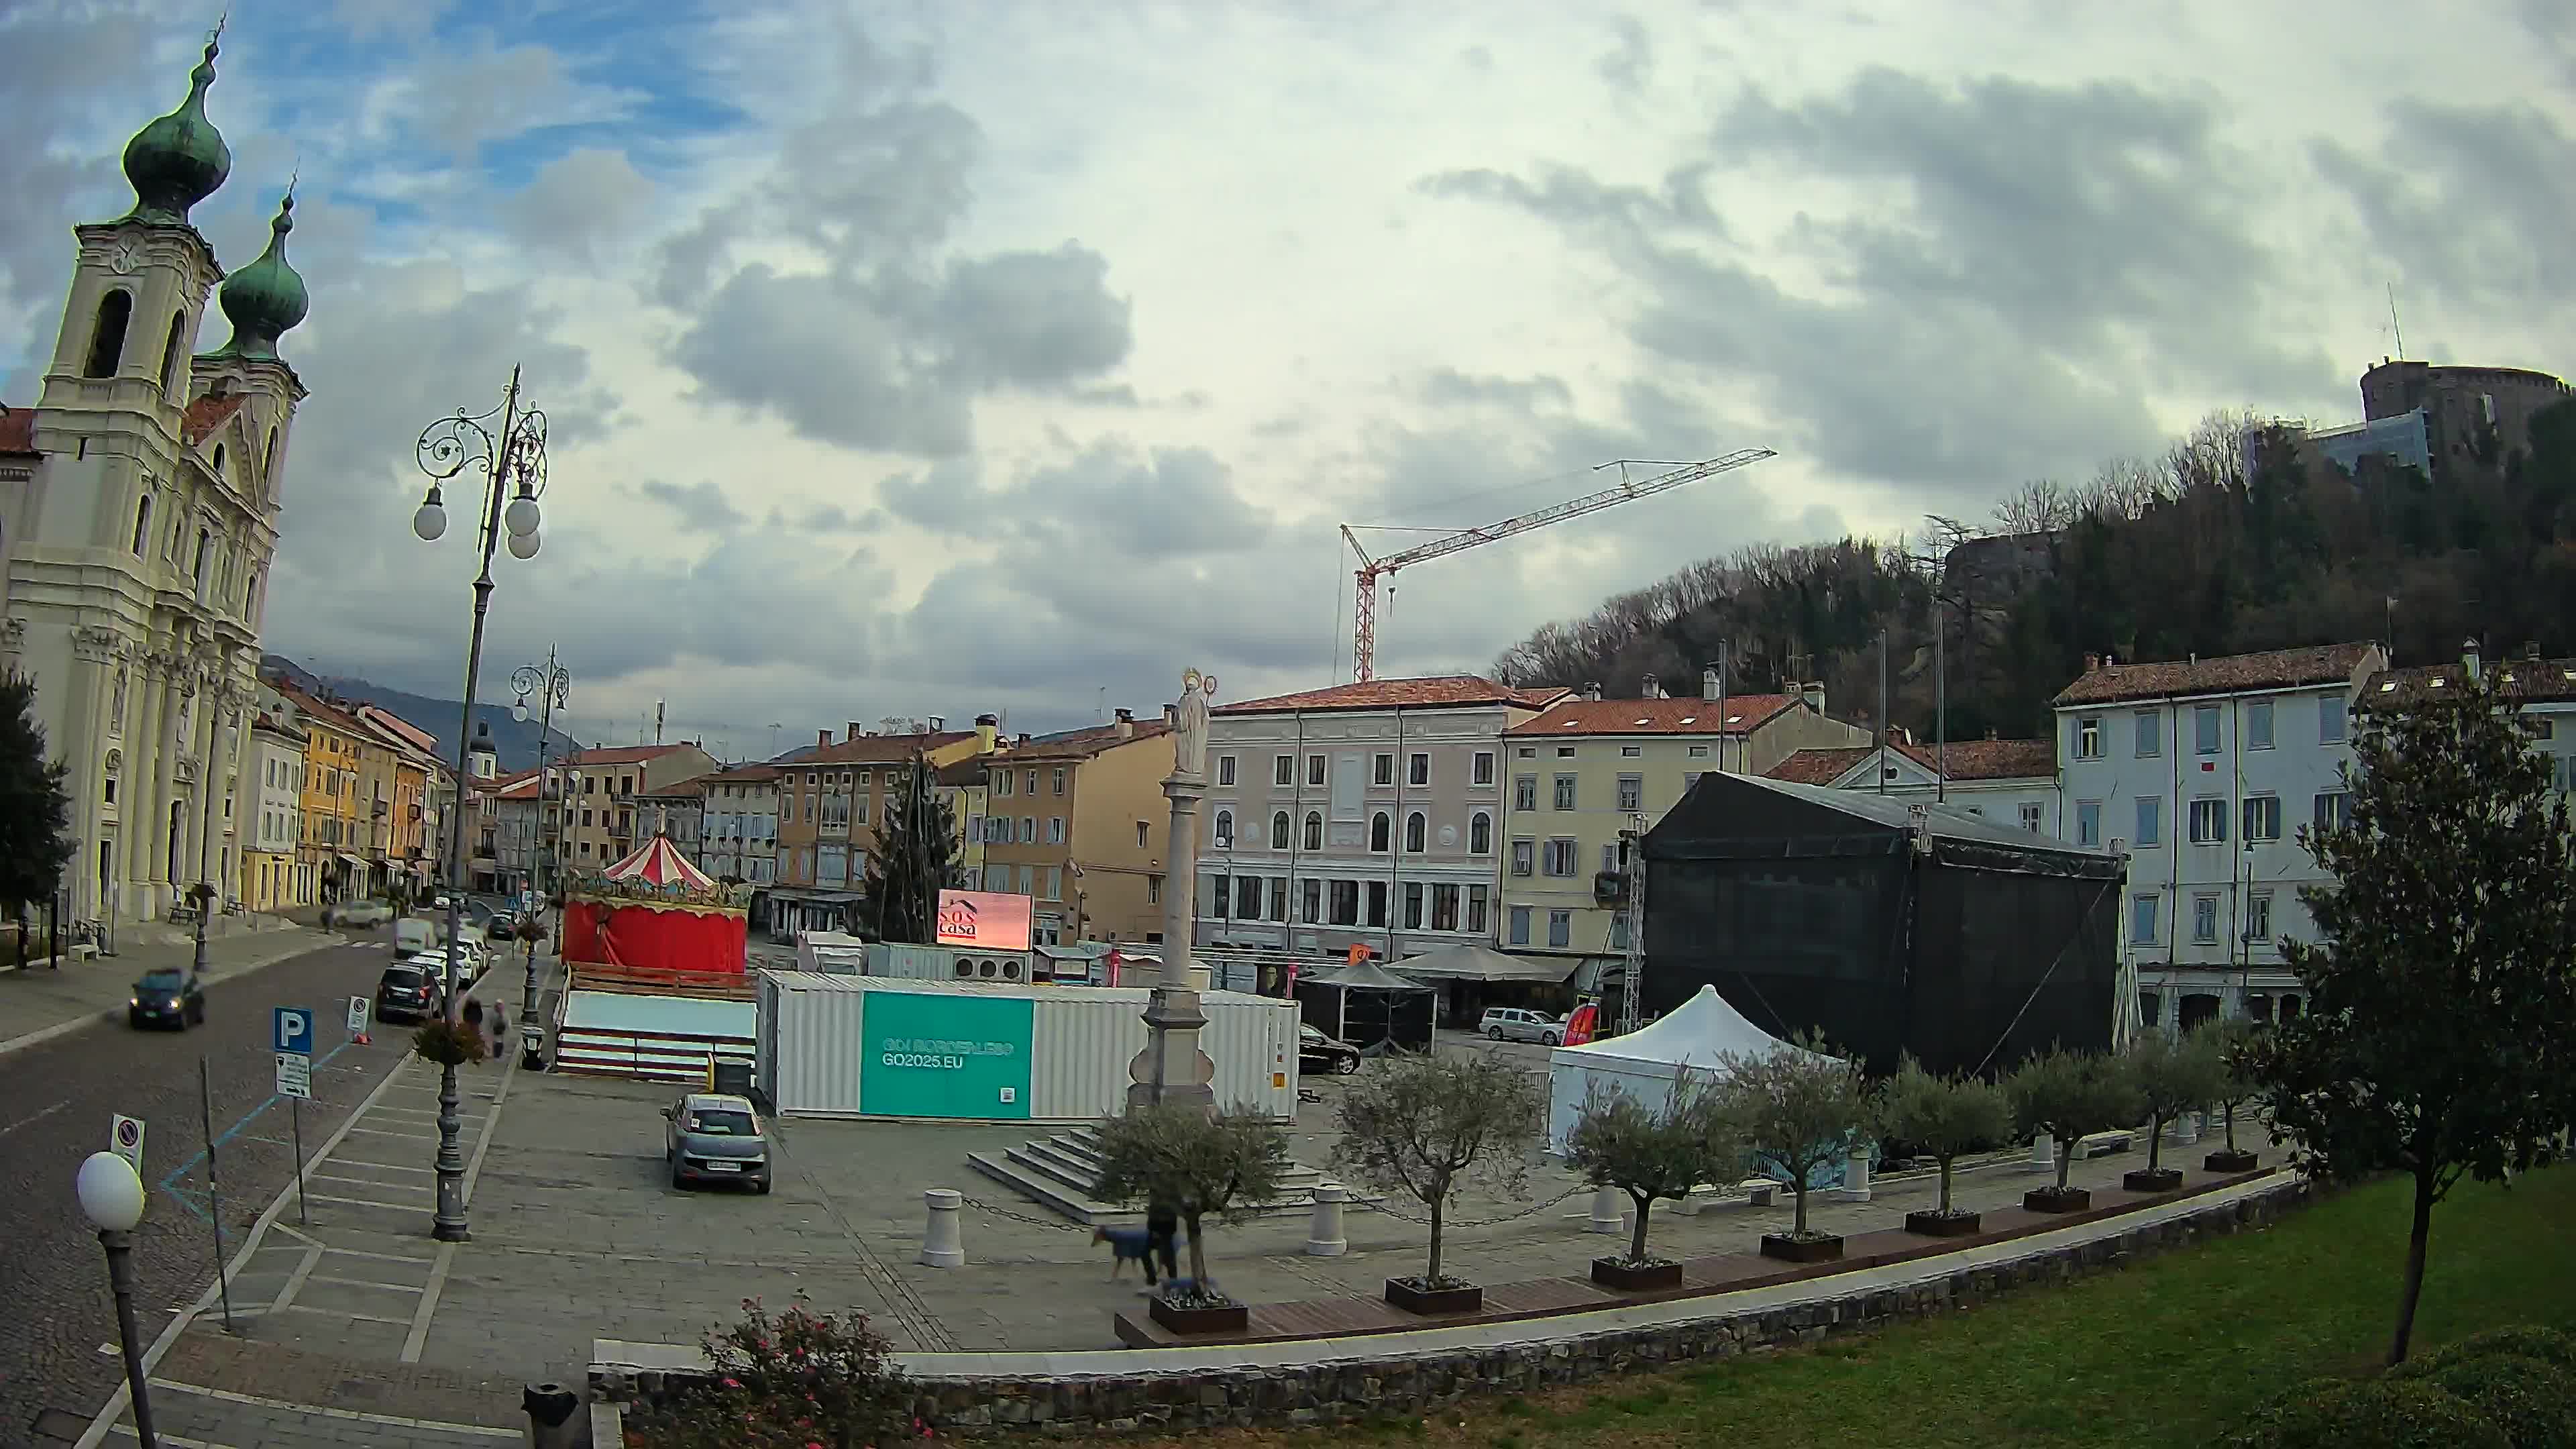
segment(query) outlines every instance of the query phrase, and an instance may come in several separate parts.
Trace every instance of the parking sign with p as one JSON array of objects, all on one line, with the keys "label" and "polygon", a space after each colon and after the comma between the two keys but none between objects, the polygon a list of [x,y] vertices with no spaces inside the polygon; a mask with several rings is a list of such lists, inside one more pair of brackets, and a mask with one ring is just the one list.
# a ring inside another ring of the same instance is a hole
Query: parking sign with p
[{"label": "parking sign with p", "polygon": [[273,1011],[273,1050],[278,1053],[310,1055],[313,1048],[313,1020],[311,1012],[303,1008],[279,1007]]}]

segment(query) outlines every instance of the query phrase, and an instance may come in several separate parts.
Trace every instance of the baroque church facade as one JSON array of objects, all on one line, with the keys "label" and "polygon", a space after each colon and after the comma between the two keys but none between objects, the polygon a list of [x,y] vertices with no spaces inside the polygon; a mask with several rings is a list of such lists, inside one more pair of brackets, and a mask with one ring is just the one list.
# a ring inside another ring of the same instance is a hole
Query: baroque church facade
[{"label": "baroque church facade", "polygon": [[[48,746],[67,767],[77,853],[62,882],[66,914],[126,923],[155,920],[199,880],[232,897],[257,810],[257,782],[248,773],[265,586],[279,534],[280,481],[295,412],[307,392],[277,344],[307,313],[306,286],[285,259],[293,205],[291,188],[274,217],[267,251],[229,275],[188,215],[227,179],[231,153],[205,111],[219,45],[209,41],[182,105],[135,134],[122,156],[136,204],[118,220],[76,226],[77,263],[56,344],[35,406],[0,409],[0,556],[7,560],[0,662],[33,678]],[[211,295],[231,327],[228,341],[199,353]]]}]

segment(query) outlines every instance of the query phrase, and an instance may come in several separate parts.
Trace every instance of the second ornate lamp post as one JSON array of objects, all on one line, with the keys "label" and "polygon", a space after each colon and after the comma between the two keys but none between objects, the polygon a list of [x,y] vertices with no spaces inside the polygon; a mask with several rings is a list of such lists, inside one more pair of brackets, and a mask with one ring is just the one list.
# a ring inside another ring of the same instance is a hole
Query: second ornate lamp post
[{"label": "second ornate lamp post", "polygon": [[[551,736],[551,716],[557,704],[568,704],[569,675],[557,662],[551,646],[546,667],[524,666],[513,672],[511,683],[518,698],[513,708],[513,718],[524,724],[529,717],[528,697],[540,695],[540,744],[537,767],[536,839],[533,843],[534,889],[540,914],[549,895],[546,866],[551,862],[545,821],[549,809],[546,758]],[[538,1014],[538,986],[535,956],[537,943],[532,939],[525,942],[526,975],[521,1006],[522,1039],[531,1041]]]},{"label": "second ornate lamp post", "polygon": [[[423,542],[435,542],[447,529],[441,484],[476,468],[486,476],[486,493],[477,517],[480,570],[473,584],[473,607],[456,763],[457,796],[451,818],[446,873],[447,898],[444,1015],[453,1027],[459,1014],[458,973],[464,878],[465,797],[471,777],[469,751],[486,616],[493,586],[492,557],[505,535],[511,556],[526,561],[539,553],[541,515],[538,500],[545,488],[546,417],[541,411],[519,407],[520,372],[515,366],[500,409],[478,414],[458,413],[429,425],[415,446],[419,466],[433,480],[413,520],[413,531]],[[457,1069],[442,1065],[435,1164],[436,1194],[432,1236],[441,1241],[466,1241],[470,1236],[466,1205]]]}]

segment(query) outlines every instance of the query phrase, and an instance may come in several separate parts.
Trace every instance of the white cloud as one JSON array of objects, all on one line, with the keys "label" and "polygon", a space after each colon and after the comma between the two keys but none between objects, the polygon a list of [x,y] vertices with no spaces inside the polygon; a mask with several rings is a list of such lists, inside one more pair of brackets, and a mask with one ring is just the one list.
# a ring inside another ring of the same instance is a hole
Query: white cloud
[{"label": "white cloud", "polygon": [[[1601,462],[1778,447],[1770,463],[1398,575],[1381,622],[1381,669],[1476,667],[1534,625],[1737,544],[1974,512],[2033,474],[2077,475],[2223,404],[2341,419],[2361,365],[2383,352],[2387,284],[2461,357],[2565,370],[2576,30],[2531,0],[2454,7],[2437,27],[2387,0],[2347,7],[2335,24],[2203,0],[2146,15],[2012,0],[1818,12],[1640,2],[1608,17],[1523,0],[1487,7],[1057,7],[989,0],[914,13],[815,1],[595,26],[574,7],[536,7],[505,37],[460,8],[343,0],[322,13],[246,12],[230,30],[212,108],[237,156],[232,182],[198,214],[229,263],[254,255],[287,170],[303,168],[294,252],[315,304],[285,347],[313,391],[297,427],[269,634],[277,650],[415,689],[454,689],[472,560],[408,540],[413,435],[459,401],[490,406],[514,363],[555,426],[545,554],[499,565],[493,660],[562,647],[579,681],[575,726],[628,737],[640,706],[749,752],[846,718],[1008,709],[1033,728],[1160,701],[1182,662],[1215,668],[1231,691],[1320,683],[1347,656],[1349,572],[1338,523],[1479,524],[1599,486]],[[120,8],[22,5],[0,22],[22,78],[0,103],[16,143],[0,168],[22,225],[0,244],[0,310],[26,339],[0,395],[30,401],[69,269],[68,224],[120,213],[117,148],[182,94],[198,36]]]}]

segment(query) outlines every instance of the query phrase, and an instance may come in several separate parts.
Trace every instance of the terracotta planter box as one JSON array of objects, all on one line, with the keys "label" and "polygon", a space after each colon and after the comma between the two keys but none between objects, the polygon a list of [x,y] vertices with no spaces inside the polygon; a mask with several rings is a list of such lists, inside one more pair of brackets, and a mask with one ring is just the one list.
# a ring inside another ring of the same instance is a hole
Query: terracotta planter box
[{"label": "terracotta planter box", "polygon": [[1960,1237],[1976,1235],[1980,1230],[1981,1216],[1975,1213],[1944,1215],[1934,1211],[1908,1212],[1905,1221],[1905,1232],[1921,1235],[1939,1237]]},{"label": "terracotta planter box", "polygon": [[1417,1287],[1410,1279],[1390,1278],[1384,1282],[1384,1302],[1407,1312],[1427,1315],[1472,1313],[1481,1310],[1483,1301],[1482,1288],[1475,1285],[1462,1285],[1428,1289]]},{"label": "terracotta planter box", "polygon": [[2204,1161],[2205,1170],[2217,1173],[2237,1173],[2253,1171],[2260,1165],[2258,1156],[2250,1151],[2222,1149],[2208,1154]]},{"label": "terracotta planter box", "polygon": [[1839,1260],[1843,1255],[1843,1239],[1839,1236],[1813,1237],[1801,1239],[1784,1234],[1765,1234],[1761,1237],[1759,1250],[1762,1256],[1793,1263],[1813,1263]]},{"label": "terracotta planter box", "polygon": [[1248,1327],[1248,1307],[1239,1303],[1215,1306],[1187,1307],[1174,1306],[1161,1296],[1149,1298],[1149,1314],[1156,1323],[1177,1334],[1207,1334],[1245,1331]]},{"label": "terracotta planter box", "polygon": [[2183,1172],[2178,1168],[2161,1167],[2153,1169],[2140,1169],[2123,1174],[2122,1185],[2126,1191],[2145,1193],[2168,1192],[2179,1188],[2183,1179]]},{"label": "terracotta planter box", "polygon": [[1640,1292],[1679,1288],[1684,1280],[1680,1262],[1663,1262],[1633,1267],[1609,1256],[1592,1259],[1591,1276],[1594,1283],[1623,1292]]},{"label": "terracotta planter box", "polygon": [[2022,1203],[2026,1211],[2041,1213],[2071,1213],[2088,1210],[2091,1205],[2090,1192],[2084,1189],[2070,1187],[2065,1189],[2047,1188],[2026,1192]]}]

